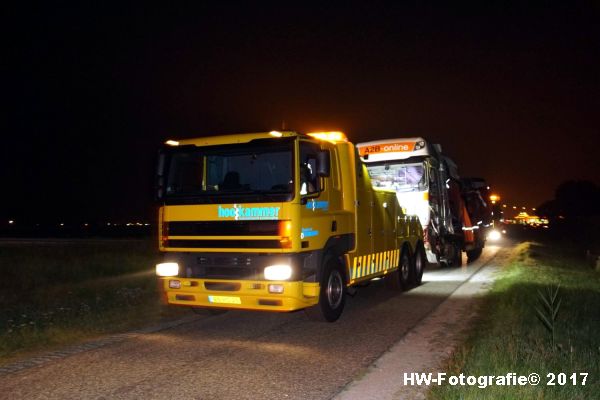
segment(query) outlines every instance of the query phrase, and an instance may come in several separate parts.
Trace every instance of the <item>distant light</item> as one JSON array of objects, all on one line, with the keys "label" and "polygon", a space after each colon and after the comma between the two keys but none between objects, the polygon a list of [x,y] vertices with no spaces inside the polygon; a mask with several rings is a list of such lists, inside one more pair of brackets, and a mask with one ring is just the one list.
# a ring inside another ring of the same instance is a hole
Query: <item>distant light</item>
[{"label": "distant light", "polygon": [[270,135],[276,137],[281,137],[284,135],[281,132],[277,131],[273,131],[269,132]]},{"label": "distant light", "polygon": [[84,226],[87,227],[90,225],[88,223],[84,223]]},{"label": "distant light", "polygon": [[533,211],[536,211],[536,208],[532,208]]},{"label": "distant light", "polygon": [[526,209],[527,208],[523,206],[522,209]]},{"label": "distant light", "polygon": [[518,207],[514,206],[511,208],[515,209]]},{"label": "distant light", "polygon": [[508,206],[505,204],[503,204],[502,207],[505,208]]},{"label": "distant light", "polygon": [[144,226],[150,226],[150,224],[149,223],[145,223]]},{"label": "distant light", "polygon": [[174,146],[179,146],[179,142],[175,140],[168,140],[164,143],[167,145]]},{"label": "distant light", "polygon": [[492,241],[496,241],[501,239],[502,238],[502,234],[497,230],[491,230],[488,235],[488,240]]},{"label": "distant light", "polygon": [[111,223],[109,222],[105,225],[110,226],[111,226]]},{"label": "distant light", "polygon": [[9,220],[8,223],[12,225],[13,224],[16,222],[13,220]]},{"label": "distant light", "polygon": [[65,224],[64,223],[60,223],[60,226],[64,226]]}]

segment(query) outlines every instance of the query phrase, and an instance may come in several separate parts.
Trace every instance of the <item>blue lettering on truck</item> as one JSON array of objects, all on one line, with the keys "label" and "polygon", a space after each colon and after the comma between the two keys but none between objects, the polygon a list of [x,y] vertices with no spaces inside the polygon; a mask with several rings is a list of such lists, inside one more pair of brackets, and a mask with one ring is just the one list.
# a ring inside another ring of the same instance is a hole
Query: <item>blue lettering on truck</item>
[{"label": "blue lettering on truck", "polygon": [[280,207],[245,207],[234,203],[233,207],[226,207],[218,206],[218,218],[233,218],[236,220],[267,219],[278,219],[279,215]]}]

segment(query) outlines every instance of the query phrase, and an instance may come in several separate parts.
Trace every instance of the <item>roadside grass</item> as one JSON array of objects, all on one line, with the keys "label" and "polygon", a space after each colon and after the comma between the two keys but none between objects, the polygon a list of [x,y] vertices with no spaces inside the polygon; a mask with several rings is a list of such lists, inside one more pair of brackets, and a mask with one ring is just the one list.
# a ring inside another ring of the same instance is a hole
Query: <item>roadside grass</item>
[{"label": "roadside grass", "polygon": [[180,315],[181,311],[170,309],[162,305],[157,290],[153,267],[158,257],[154,241],[149,240],[74,240],[33,243],[0,243],[0,343],[0,365],[36,351],[48,350],[104,334],[136,328]]},{"label": "roadside grass", "polygon": [[[539,243],[527,242],[520,245],[517,255],[501,273],[490,292],[481,305],[480,316],[463,346],[457,350],[446,366],[447,375],[481,376],[486,375],[501,376],[513,372],[519,375],[539,374],[541,381],[538,386],[489,386],[485,389],[474,386],[452,386],[447,383],[433,387],[428,395],[432,399],[600,399],[600,271],[595,271],[587,264],[580,250],[574,246],[558,242]],[[555,288],[559,286],[558,297],[561,301],[556,318],[554,333],[556,345],[553,349],[551,331],[540,321],[536,309],[543,309],[541,297],[549,287]],[[551,373],[556,375],[553,386],[547,384]],[[582,385],[583,377],[578,373],[588,373],[586,384]],[[572,381],[572,373],[577,373],[575,386]],[[560,377],[560,373],[566,373],[566,382]]]}]

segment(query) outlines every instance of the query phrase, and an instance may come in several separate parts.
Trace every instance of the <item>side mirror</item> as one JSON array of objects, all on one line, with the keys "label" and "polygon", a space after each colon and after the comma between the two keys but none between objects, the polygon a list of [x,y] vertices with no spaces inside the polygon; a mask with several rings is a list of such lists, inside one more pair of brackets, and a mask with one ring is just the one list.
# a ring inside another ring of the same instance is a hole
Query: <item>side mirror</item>
[{"label": "side mirror", "polygon": [[317,173],[319,177],[330,177],[330,154],[328,150],[323,150],[318,153],[317,158]]}]

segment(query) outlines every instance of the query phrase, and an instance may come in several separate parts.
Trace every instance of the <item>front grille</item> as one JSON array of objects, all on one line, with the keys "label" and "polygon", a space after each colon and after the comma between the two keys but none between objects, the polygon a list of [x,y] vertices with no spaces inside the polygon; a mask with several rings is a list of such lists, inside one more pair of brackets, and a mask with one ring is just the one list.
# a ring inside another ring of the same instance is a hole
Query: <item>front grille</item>
[{"label": "front grille", "polygon": [[237,283],[219,282],[205,282],[204,285],[207,290],[222,291],[239,291],[241,287],[241,284]]},{"label": "front grille", "polygon": [[215,280],[264,280],[264,268],[269,265],[282,264],[290,264],[294,272],[290,281],[303,279],[307,276],[315,273],[312,267],[304,268],[305,259],[313,259],[307,253],[283,254],[229,252],[171,252],[165,253],[165,261],[176,262],[180,265],[180,277],[185,278]]},{"label": "front grille", "polygon": [[168,234],[172,236],[277,236],[279,233],[279,222],[276,220],[255,220],[251,221],[200,221],[168,222]]},{"label": "front grille", "polygon": [[262,248],[267,249],[275,249],[284,248],[284,245],[278,240],[214,240],[207,239],[203,240],[191,240],[171,239],[166,241],[165,245],[166,247],[181,248],[229,248],[252,249],[258,249]]},{"label": "front grille", "polygon": [[262,279],[262,268],[257,268],[256,261],[249,257],[244,256],[210,255],[197,256],[195,262],[189,262],[186,271],[187,277],[193,278],[216,279]]}]

